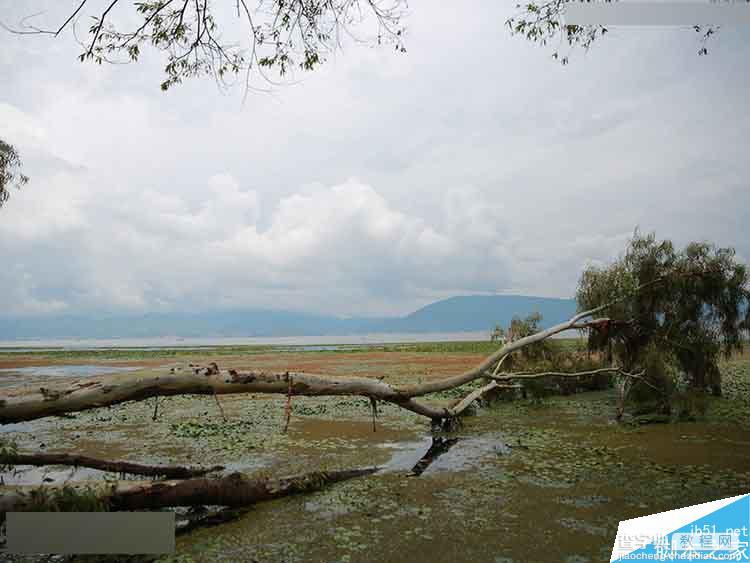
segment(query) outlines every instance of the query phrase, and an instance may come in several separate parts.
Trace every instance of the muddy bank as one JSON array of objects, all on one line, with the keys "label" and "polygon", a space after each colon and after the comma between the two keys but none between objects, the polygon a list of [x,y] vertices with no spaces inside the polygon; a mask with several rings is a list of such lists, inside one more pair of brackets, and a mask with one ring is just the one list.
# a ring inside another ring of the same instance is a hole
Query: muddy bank
[{"label": "muddy bank", "polygon": [[175,349],[152,352],[127,350],[61,351],[46,353],[0,355],[0,387],[30,385],[53,382],[60,385],[78,378],[103,374],[187,365],[191,363],[205,363],[207,357],[216,362],[224,369],[277,371],[297,371],[318,374],[382,378],[393,383],[424,381],[458,374],[482,361],[484,356],[474,353],[417,353],[386,351],[354,351],[280,352],[270,353],[263,349],[255,350],[250,354],[236,354],[231,350],[219,350],[208,356],[205,351]]}]

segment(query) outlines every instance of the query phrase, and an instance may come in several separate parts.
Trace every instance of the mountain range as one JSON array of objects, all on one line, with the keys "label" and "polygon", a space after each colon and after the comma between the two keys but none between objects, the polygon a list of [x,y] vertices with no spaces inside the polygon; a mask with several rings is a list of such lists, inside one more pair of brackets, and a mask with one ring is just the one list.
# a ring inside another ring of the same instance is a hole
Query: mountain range
[{"label": "mountain range", "polygon": [[151,313],[140,315],[69,315],[34,317],[0,317],[0,340],[39,338],[125,338],[178,337],[256,337],[348,335],[355,334],[491,331],[497,323],[506,327],[513,317],[538,312],[543,315],[542,325],[546,327],[563,321],[574,315],[576,306],[574,300],[510,295],[455,296],[435,302],[405,316],[376,318],[370,317],[348,318],[287,311],[255,310],[182,313]]}]

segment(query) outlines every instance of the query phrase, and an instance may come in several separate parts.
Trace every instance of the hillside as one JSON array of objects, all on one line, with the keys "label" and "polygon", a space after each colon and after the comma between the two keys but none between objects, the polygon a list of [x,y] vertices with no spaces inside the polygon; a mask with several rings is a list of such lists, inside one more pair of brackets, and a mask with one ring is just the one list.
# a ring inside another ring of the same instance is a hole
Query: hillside
[{"label": "hillside", "polygon": [[572,299],[554,299],[537,297],[496,295],[492,296],[458,296],[435,302],[403,317],[342,319],[337,317],[294,312],[261,310],[187,313],[152,313],[143,315],[99,316],[69,316],[6,318],[0,317],[0,341],[33,338],[100,338],[207,337],[337,335],[374,333],[490,331],[497,322],[506,326],[514,315],[524,316],[535,311],[542,313],[544,327],[570,318],[576,307]]},{"label": "hillside", "polygon": [[495,295],[497,296],[463,296],[453,297],[430,304],[401,319],[394,321],[402,332],[425,332],[429,331],[440,332],[490,330],[498,323],[504,326],[508,325],[513,316],[525,316],[538,310],[543,316],[543,326],[547,326],[567,320],[575,313],[575,301],[571,299],[557,299],[536,297]]}]

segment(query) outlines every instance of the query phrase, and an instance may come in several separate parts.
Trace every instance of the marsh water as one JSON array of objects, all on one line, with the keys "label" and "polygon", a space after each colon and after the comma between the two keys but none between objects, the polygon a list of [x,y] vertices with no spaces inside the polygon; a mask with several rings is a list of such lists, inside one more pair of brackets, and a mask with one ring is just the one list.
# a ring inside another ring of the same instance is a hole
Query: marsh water
[{"label": "marsh water", "polygon": [[[692,421],[669,424],[617,424],[612,419],[615,398],[609,390],[534,401],[500,402],[467,418],[459,430],[441,436],[457,440],[417,477],[412,470],[433,443],[429,425],[421,418],[391,406],[381,406],[373,427],[369,402],[358,398],[294,398],[290,429],[283,433],[285,399],[260,396],[223,396],[220,400],[228,421],[224,421],[212,396],[160,398],[155,422],[153,400],[78,413],[71,419],[47,419],[6,427],[24,451],[73,451],[88,455],[146,463],[223,464],[226,472],[242,471],[251,475],[291,475],[317,469],[337,469],[375,465],[382,469],[375,475],[338,484],[317,493],[262,503],[234,522],[197,530],[177,539],[177,553],[161,561],[342,561],[483,561],[498,562],[555,561],[576,562],[609,560],[618,521],[742,493],[750,489],[750,441],[745,365],[727,387],[727,397],[713,401],[707,415]],[[6,484],[78,482],[104,477],[99,471],[66,468],[26,469],[4,476]]]}]

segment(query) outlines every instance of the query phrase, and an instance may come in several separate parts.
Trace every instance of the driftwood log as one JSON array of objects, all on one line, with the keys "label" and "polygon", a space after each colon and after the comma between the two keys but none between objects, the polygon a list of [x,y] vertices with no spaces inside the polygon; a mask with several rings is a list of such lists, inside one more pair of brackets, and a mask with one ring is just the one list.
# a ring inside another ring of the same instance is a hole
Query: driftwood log
[{"label": "driftwood log", "polygon": [[[96,495],[103,507],[109,510],[150,510],[182,506],[187,507],[213,505],[232,507],[246,507],[259,502],[296,494],[314,492],[331,484],[371,474],[377,471],[376,467],[315,472],[292,477],[276,478],[267,477],[251,478],[241,473],[233,473],[227,476],[151,482],[135,484],[129,483],[120,484],[112,487],[100,486],[96,488]],[[25,490],[7,490],[0,494],[0,514],[27,509],[39,510],[38,501],[35,497],[35,489]],[[54,493],[55,486],[46,486],[42,488]]]}]

